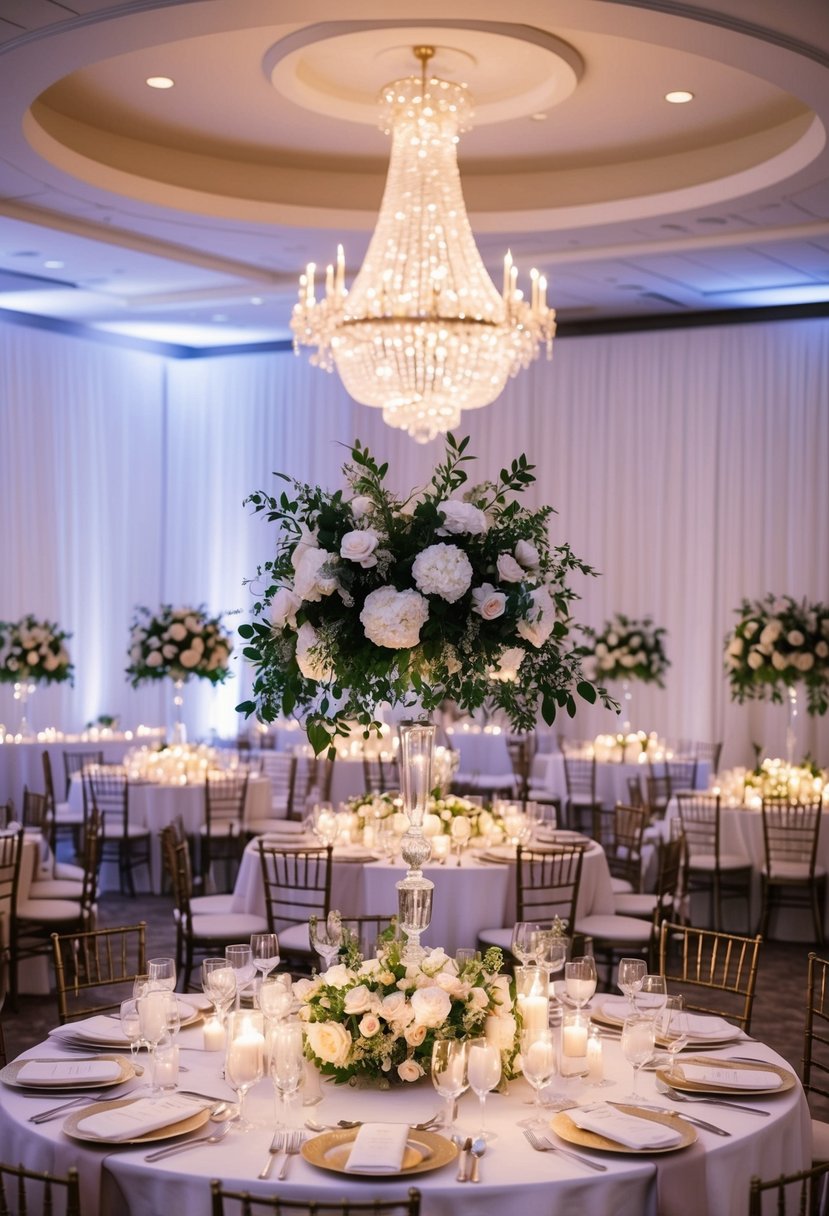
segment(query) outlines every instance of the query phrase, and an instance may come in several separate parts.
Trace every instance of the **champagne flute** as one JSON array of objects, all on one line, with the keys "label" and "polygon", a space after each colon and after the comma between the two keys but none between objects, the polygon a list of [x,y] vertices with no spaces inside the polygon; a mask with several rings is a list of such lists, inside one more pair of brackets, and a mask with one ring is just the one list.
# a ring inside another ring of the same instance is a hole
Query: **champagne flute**
[{"label": "champagne flute", "polygon": [[224,1023],[227,1013],[236,995],[236,975],[224,957],[211,957],[204,960],[202,964],[202,982],[203,990],[213,1004],[216,1015],[220,1022]]},{"label": "champagne flute", "polygon": [[291,1097],[298,1091],[304,1079],[304,1070],[303,1029],[301,1023],[294,1021],[276,1024],[268,1031],[267,1044],[269,1052],[269,1070],[275,1093],[275,1098],[279,1099],[281,1114],[277,1113],[277,1126],[288,1127],[288,1110]]},{"label": "champagne flute", "polygon": [[254,1125],[246,1118],[245,1101],[248,1090],[263,1077],[265,1039],[262,1030],[263,1025],[261,1013],[246,1011],[235,1011],[228,1015],[227,1041],[225,1063],[225,1080],[237,1093],[239,1106],[238,1129],[244,1132],[249,1131]]},{"label": "champagne flute", "polygon": [[250,943],[228,945],[225,950],[225,956],[227,963],[232,969],[236,977],[236,1010],[240,1008],[242,992],[253,978],[256,970],[252,960]]},{"label": "champagne flute", "polygon": [[676,1065],[678,1053],[688,1044],[690,1037],[690,1026],[683,995],[668,996],[658,1018],[659,1037],[669,1054],[670,1059],[669,1076],[673,1080],[676,1075]]},{"label": "champagne flute", "polygon": [[130,1045],[131,1058],[134,1062],[140,1045],[141,1037],[141,1030],[137,1002],[134,997],[123,1000],[120,1005],[120,1017],[122,1030]]},{"label": "champagne flute", "polygon": [[537,936],[542,930],[542,926],[534,922],[519,921],[514,923],[510,948],[511,952],[525,967],[535,960],[538,946]]},{"label": "champagne flute", "polygon": [[276,932],[252,933],[250,940],[251,959],[256,972],[262,972],[261,979],[256,977],[254,983],[255,992],[258,994],[267,976],[279,965],[280,957],[278,938]]},{"label": "champagne flute", "polygon": [[343,944],[343,932],[340,913],[332,910],[322,919],[312,915],[309,920],[309,934],[312,947],[323,961],[326,972],[331,967]]},{"label": "champagne flute", "polygon": [[627,998],[632,1012],[636,1012],[634,994],[640,991],[647,971],[647,966],[645,960],[640,958],[622,958],[619,963],[617,974],[617,986]]},{"label": "champagne flute", "polygon": [[576,1006],[580,1010],[590,1001],[595,993],[597,985],[597,972],[595,960],[592,956],[581,956],[565,964],[565,984],[567,996]]},{"label": "champagne flute", "polygon": [[633,1069],[633,1090],[627,1099],[637,1104],[639,1100],[638,1085],[638,1075],[641,1068],[653,1055],[655,1040],[655,1026],[653,1017],[642,1014],[635,1013],[624,1020],[621,1038],[622,1053]]},{"label": "champagne flute", "polygon": [[151,988],[161,990],[174,991],[176,984],[176,970],[175,959],[168,957],[160,957],[148,960],[148,983]]},{"label": "champagne flute", "polygon": [[468,1069],[468,1053],[466,1039],[436,1039],[433,1045],[431,1061],[431,1078],[436,1091],[446,1101],[446,1109],[442,1121],[446,1136],[451,1139],[455,1128],[454,1115],[457,1099],[469,1088]]},{"label": "champagne flute", "polygon": [[487,1094],[498,1085],[501,1078],[501,1056],[499,1047],[483,1038],[469,1040],[468,1049],[468,1075],[469,1085],[479,1098],[481,1125],[476,1138],[491,1142],[495,1137],[495,1133],[486,1131],[485,1122],[485,1106]]},{"label": "champagne flute", "polygon": [[552,1080],[556,1070],[556,1056],[555,1045],[552,1029],[528,1029],[522,1031],[520,1040],[523,1075],[534,1091],[533,1114],[526,1120],[521,1121],[520,1126],[544,1131],[547,1124],[541,1099],[541,1090]]}]

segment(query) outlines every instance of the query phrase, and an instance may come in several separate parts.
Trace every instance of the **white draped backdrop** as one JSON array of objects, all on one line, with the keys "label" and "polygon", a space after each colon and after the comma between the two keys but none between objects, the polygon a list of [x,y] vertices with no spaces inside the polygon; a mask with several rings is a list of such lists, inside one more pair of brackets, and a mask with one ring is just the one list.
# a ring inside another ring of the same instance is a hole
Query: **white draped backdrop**
[{"label": "white draped backdrop", "polygon": [[[552,364],[541,362],[511,383],[498,404],[464,418],[481,479],[523,450],[537,466],[538,484],[526,498],[558,508],[552,532],[603,573],[601,578],[581,580],[577,618],[597,626],[614,610],[652,617],[667,628],[670,668],[665,692],[634,684],[633,724],[674,736],[726,740],[726,763],[750,762],[752,741],[781,755],[786,724],[783,708],[730,704],[722,667],[722,642],[740,598],[773,592],[829,600],[829,320],[797,321],[557,340]],[[175,361],[22,327],[0,325],[0,620],[32,612],[71,630],[76,686],[38,689],[32,708],[33,725],[78,729],[101,713],[119,713],[125,726],[168,719],[170,691],[164,683],[132,691],[123,678],[129,623],[136,603],[186,602],[246,614],[252,593],[241,584],[270,552],[270,526],[243,510],[242,499],[255,488],[274,489],[274,469],[336,488],[345,445],[358,436],[391,463],[392,476],[402,489],[427,478],[439,445],[420,447],[383,424],[378,413],[350,402],[338,382],[286,353]],[[188,685],[185,710],[191,737],[235,733],[234,706],[250,685],[239,658],[235,678],[219,689]],[[798,742],[822,763],[829,762],[829,722],[802,718]],[[585,737],[617,723],[606,712],[586,707],[565,732]],[[19,716],[8,685],[0,685],[0,721],[12,728]]]}]

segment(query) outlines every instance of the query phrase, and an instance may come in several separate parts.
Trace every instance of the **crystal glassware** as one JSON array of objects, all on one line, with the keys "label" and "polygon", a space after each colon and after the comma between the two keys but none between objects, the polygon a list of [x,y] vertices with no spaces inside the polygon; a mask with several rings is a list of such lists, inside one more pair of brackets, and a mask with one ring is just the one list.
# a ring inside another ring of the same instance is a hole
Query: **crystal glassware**
[{"label": "crystal glassware", "polygon": [[444,1135],[450,1139],[454,1131],[454,1112],[457,1099],[469,1088],[468,1069],[468,1052],[467,1041],[462,1039],[436,1039],[433,1045],[431,1061],[431,1078],[436,1091],[444,1099],[446,1106],[442,1124],[444,1129]]},{"label": "crystal glassware", "polygon": [[665,977],[657,974],[646,974],[643,979],[642,985],[636,998],[637,1011],[658,1019],[661,1012],[667,1000],[667,987]]},{"label": "crystal glassware", "polygon": [[522,1030],[520,1042],[523,1075],[534,1091],[534,1110],[531,1118],[521,1121],[520,1126],[541,1130],[546,1129],[547,1122],[541,1101],[541,1091],[552,1080],[556,1070],[556,1056],[555,1043],[552,1030],[548,1028],[533,1030]]},{"label": "crystal glassware", "polygon": [[528,965],[536,960],[538,945],[537,936],[542,930],[542,926],[537,922],[516,921],[513,927],[510,949],[512,954],[518,959],[522,965]]},{"label": "crystal glassware", "polygon": [[245,1102],[248,1089],[261,1079],[264,1073],[264,1060],[265,1042],[261,1012],[236,1010],[227,1016],[227,1039],[225,1061],[225,1081],[237,1092],[239,1107],[238,1130],[246,1132],[253,1126],[246,1117]]},{"label": "crystal glassware", "polygon": [[225,950],[225,957],[236,978],[236,1009],[240,1009],[241,997],[244,990],[255,976],[256,970],[252,959],[250,943],[228,945]]},{"label": "crystal glassware", "polygon": [[151,1081],[150,1092],[154,1094],[160,1090],[155,1078],[154,1057],[159,1043],[170,1035],[169,1028],[171,1014],[170,1005],[177,1005],[175,997],[167,990],[150,990],[136,1000],[141,1040],[148,1045],[152,1063],[150,1071]]},{"label": "crystal glassware", "polygon": [[323,961],[324,970],[328,970],[334,963],[344,942],[343,930],[340,913],[332,909],[324,919],[313,915],[309,919],[309,935],[311,946]]},{"label": "crystal glassware", "polygon": [[259,991],[259,1006],[265,1018],[269,1021],[280,1021],[290,1014],[293,1003],[293,995],[290,975],[285,974],[273,976],[268,976],[264,978]]},{"label": "crystal glassware", "polygon": [[409,868],[406,877],[396,884],[398,895],[398,917],[401,931],[407,937],[402,957],[406,963],[418,962],[426,954],[419,937],[430,925],[434,884],[422,874],[422,866],[431,856],[431,845],[422,828],[432,786],[431,777],[436,727],[426,721],[406,721],[399,724],[400,752],[400,773],[404,811],[409,821],[409,827],[401,840],[401,853]]},{"label": "crystal glassware", "polygon": [[120,1017],[122,1030],[130,1045],[131,1059],[135,1059],[141,1038],[141,1029],[136,998],[128,998],[120,1003]]},{"label": "crystal glassware", "polygon": [[488,1042],[484,1037],[469,1040],[468,1047],[468,1074],[469,1086],[478,1096],[480,1107],[480,1126],[476,1137],[488,1141],[495,1138],[495,1133],[486,1131],[485,1120],[485,1107],[487,1094],[499,1084],[501,1077],[501,1055],[498,1045]]},{"label": "crystal glassware", "polygon": [[621,1040],[622,1053],[633,1069],[633,1085],[629,1100],[635,1103],[639,1101],[638,1084],[638,1075],[641,1068],[653,1055],[655,1040],[655,1026],[653,1017],[637,1013],[625,1019],[622,1029]]},{"label": "crystal glassware", "polygon": [[289,1123],[288,1112],[291,1097],[298,1091],[303,1081],[305,1060],[302,1023],[296,1021],[286,1021],[272,1025],[268,1031],[266,1046],[269,1060],[268,1068],[275,1092],[275,1098],[279,1098],[279,1110],[277,1114],[277,1126],[287,1127]]},{"label": "crystal glassware", "polygon": [[660,1011],[656,1024],[660,1041],[669,1053],[670,1061],[669,1076],[674,1078],[676,1074],[676,1063],[679,1052],[688,1044],[690,1037],[690,1026],[683,995],[667,996],[665,1004]]},{"label": "crystal glassware", "polygon": [[173,991],[176,985],[176,969],[175,960],[170,957],[161,957],[148,960],[147,975],[149,986],[154,989]]},{"label": "crystal glassware", "polygon": [[204,993],[213,1003],[216,1015],[220,1022],[224,1022],[227,1013],[236,996],[236,975],[225,957],[210,957],[202,961],[202,985]]},{"label": "crystal glassware", "polygon": [[640,958],[622,958],[619,962],[617,974],[617,986],[627,998],[632,1012],[636,1011],[635,998],[635,993],[641,990],[642,984],[647,973],[647,966],[645,960]]},{"label": "crystal glassware", "polygon": [[581,1010],[592,998],[595,993],[597,985],[597,972],[595,960],[592,956],[582,956],[565,963],[565,988],[567,997]]},{"label": "crystal glassware", "polygon": [[277,933],[252,933],[250,941],[251,960],[256,972],[261,973],[261,978],[257,977],[254,983],[257,996],[266,977],[279,965],[280,957],[278,938]]}]

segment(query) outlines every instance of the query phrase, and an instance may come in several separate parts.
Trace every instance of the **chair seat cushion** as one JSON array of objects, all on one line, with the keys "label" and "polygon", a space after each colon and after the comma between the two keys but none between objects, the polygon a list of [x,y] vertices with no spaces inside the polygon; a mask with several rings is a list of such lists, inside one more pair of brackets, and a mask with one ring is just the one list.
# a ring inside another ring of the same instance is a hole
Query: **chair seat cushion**
[{"label": "chair seat cushion", "polygon": [[[740,855],[721,853],[719,863],[720,872],[727,870],[734,871],[741,870],[750,871],[752,867],[750,861]],[[713,873],[717,867],[716,857],[712,854],[694,854],[689,861],[689,871],[701,871]]]},{"label": "chair seat cushion", "polygon": [[55,821],[58,826],[81,826],[84,822],[84,816],[82,808],[74,808],[67,802],[57,803],[55,807]]},{"label": "chair seat cushion", "polygon": [[634,889],[632,883],[626,879],[611,876],[611,888],[614,895],[625,893],[632,893]]},{"label": "chair seat cushion", "polygon": [[126,839],[149,838],[149,829],[143,825],[128,823],[127,834],[124,833],[122,822],[112,819],[107,819],[104,824],[103,837],[105,843],[113,840]]},{"label": "chair seat cushion", "polygon": [[[775,861],[771,873],[765,865],[762,870],[762,874],[771,881],[809,881],[811,870],[809,863],[792,861],[787,862]],[[826,872],[822,867],[815,865],[814,878],[823,878]]]},{"label": "chair seat cushion", "polygon": [[656,906],[657,898],[655,894],[641,893],[614,893],[615,910],[617,915],[644,918],[650,919]]},{"label": "chair seat cushion", "polygon": [[503,950],[506,954],[511,954],[512,928],[487,928],[478,932],[478,940],[482,945],[489,946],[496,946]]},{"label": "chair seat cushion", "polygon": [[29,899],[34,900],[65,900],[76,901],[80,899],[82,894],[82,884],[69,880],[45,878],[32,883],[29,889]]},{"label": "chair seat cushion", "polygon": [[82,867],[68,863],[55,861],[50,875],[53,879],[60,880],[66,880],[81,883],[83,880],[84,872]]},{"label": "chair seat cushion", "polygon": [[201,825],[199,830],[201,836],[208,836],[221,838],[231,836],[238,837],[240,834],[240,827],[237,821],[221,821],[211,823],[209,834],[206,824]]},{"label": "chair seat cushion", "polygon": [[192,916],[192,935],[195,940],[225,940],[229,942],[244,939],[254,933],[267,931],[267,923],[265,918],[243,913],[201,915]]},{"label": "chair seat cushion", "polygon": [[80,903],[62,899],[28,899],[18,902],[17,912],[18,920],[56,923],[80,919],[81,914]]},{"label": "chair seat cushion", "polygon": [[617,916],[612,914],[587,916],[576,920],[576,932],[589,936],[600,942],[609,942],[616,941],[635,944],[647,945],[651,937],[651,926],[645,921],[629,916]]},{"label": "chair seat cushion", "polygon": [[191,914],[196,915],[218,915],[233,914],[234,894],[215,894],[191,897],[190,902]]}]

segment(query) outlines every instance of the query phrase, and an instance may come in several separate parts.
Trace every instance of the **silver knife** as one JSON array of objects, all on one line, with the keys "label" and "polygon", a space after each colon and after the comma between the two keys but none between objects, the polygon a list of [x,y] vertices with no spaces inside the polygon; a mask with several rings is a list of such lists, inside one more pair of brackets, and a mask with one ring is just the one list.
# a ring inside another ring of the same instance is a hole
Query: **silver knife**
[{"label": "silver knife", "polygon": [[[635,1103],[642,1109],[675,1116],[702,1129],[723,1137],[730,1137],[731,1133],[724,1129],[694,1116],[659,1106],[640,1102]],[[611,1102],[607,1104],[617,1107],[631,1105],[615,1102]]]}]

